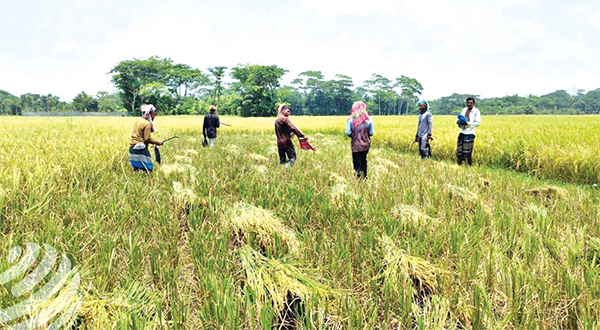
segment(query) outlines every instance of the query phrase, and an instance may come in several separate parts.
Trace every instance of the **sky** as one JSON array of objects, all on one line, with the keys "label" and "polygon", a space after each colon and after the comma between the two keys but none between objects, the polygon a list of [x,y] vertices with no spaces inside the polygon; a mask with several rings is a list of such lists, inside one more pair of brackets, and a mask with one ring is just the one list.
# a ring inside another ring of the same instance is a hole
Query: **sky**
[{"label": "sky", "polygon": [[208,68],[219,66],[233,67],[239,64],[277,65],[289,71],[281,81],[287,85],[303,71],[321,71],[328,80],[341,73],[352,77],[355,86],[360,86],[375,73],[393,80],[403,75],[416,79],[424,86],[422,98],[431,100],[456,93],[476,95],[485,98],[513,95],[542,95],[563,89],[572,93],[579,89],[588,91],[600,88],[600,0],[412,0],[220,0],[216,1],[98,0],[78,0],[12,1],[4,0],[0,12],[0,89],[18,95],[29,93],[58,95],[63,101],[70,101],[81,91],[94,95],[99,91],[115,92],[109,71],[121,61],[159,56],[208,72]]}]

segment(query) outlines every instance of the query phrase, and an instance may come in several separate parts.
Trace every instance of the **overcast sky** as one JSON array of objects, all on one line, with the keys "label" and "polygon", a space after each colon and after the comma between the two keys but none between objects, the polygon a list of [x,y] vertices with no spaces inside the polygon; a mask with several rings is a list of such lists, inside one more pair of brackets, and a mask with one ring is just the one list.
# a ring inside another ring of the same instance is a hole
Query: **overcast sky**
[{"label": "overcast sky", "polygon": [[221,66],[232,67],[240,63],[277,65],[290,71],[284,76],[283,83],[288,83],[300,73],[309,70],[322,71],[329,80],[336,74],[344,74],[353,78],[356,87],[376,72],[392,80],[403,75],[415,78],[424,85],[423,98],[434,99],[456,93],[479,95],[484,98],[511,95],[541,95],[562,89],[572,92],[577,89],[592,90],[600,87],[600,0],[473,0],[469,1],[437,0],[400,1],[388,0],[259,0],[177,1],[135,0],[13,1],[3,0],[0,12],[0,88],[18,96],[27,93],[59,95],[63,101],[69,101],[81,91],[94,95],[99,91],[114,91],[108,73],[118,62],[135,58],[144,59],[154,55],[171,58],[175,63],[183,63],[206,72],[208,67]]}]

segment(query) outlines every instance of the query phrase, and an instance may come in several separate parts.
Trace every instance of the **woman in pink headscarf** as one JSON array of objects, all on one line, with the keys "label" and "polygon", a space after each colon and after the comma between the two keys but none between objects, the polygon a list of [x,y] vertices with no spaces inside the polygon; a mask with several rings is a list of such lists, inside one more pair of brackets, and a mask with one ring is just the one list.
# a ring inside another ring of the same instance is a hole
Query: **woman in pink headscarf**
[{"label": "woman in pink headscarf", "polygon": [[353,103],[350,115],[347,120],[346,129],[345,133],[351,138],[351,145],[353,164],[358,179],[367,177],[367,155],[369,151],[371,143],[371,137],[374,133],[373,121],[367,112],[367,105],[362,101],[357,101]]}]

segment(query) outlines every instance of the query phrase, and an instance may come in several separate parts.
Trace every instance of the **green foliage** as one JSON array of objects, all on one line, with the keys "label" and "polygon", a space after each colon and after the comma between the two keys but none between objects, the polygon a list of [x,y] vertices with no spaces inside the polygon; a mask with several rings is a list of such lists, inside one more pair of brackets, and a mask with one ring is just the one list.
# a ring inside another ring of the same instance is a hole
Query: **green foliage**
[{"label": "green foliage", "polygon": [[86,93],[83,91],[77,95],[73,100],[72,104],[73,108],[77,111],[90,112],[97,112],[99,108],[98,104],[98,100],[93,97],[93,96]]},{"label": "green foliage", "polygon": [[283,75],[287,71],[275,65],[266,66],[245,64],[246,65],[239,65],[233,68],[230,76],[238,81],[231,86],[242,96],[241,109],[241,115],[245,117],[252,116],[270,116],[276,114],[277,103],[276,90],[279,86],[279,81]]}]

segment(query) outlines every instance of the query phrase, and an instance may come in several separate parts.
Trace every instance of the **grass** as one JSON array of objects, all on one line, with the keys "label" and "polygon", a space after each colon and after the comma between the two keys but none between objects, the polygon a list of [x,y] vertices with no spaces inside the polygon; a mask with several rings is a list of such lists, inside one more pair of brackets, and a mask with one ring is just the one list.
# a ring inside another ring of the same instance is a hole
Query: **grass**
[{"label": "grass", "polygon": [[[598,224],[600,192],[588,183],[597,182],[597,151],[585,149],[597,135],[597,117],[483,117],[484,123],[478,130],[473,167],[454,166],[452,148],[457,134],[451,117],[434,116],[434,159],[421,161],[415,149],[406,151],[416,128],[416,117],[375,117],[376,133],[369,156],[369,180],[359,181],[354,178],[348,140],[342,133],[345,118],[293,118],[319,152],[298,151],[298,162],[289,170],[278,165],[272,118],[226,118],[234,126],[221,128],[215,149],[201,147],[201,117],[157,117],[155,138],[178,137],[161,148],[163,162],[152,175],[133,174],[127,161],[127,140],[133,118],[4,118],[0,130],[0,272],[9,268],[8,253],[11,247],[31,242],[50,245],[67,255],[80,270],[82,302],[76,323],[80,329],[106,328],[241,329],[282,328],[286,302],[302,299],[294,317],[297,329],[457,329],[464,328],[511,329],[600,328],[600,228]],[[9,292],[17,280],[0,287],[0,310],[19,301]],[[244,244],[232,244],[232,234],[243,228],[230,225],[233,218],[246,221]],[[568,134],[589,129],[582,139]],[[577,164],[577,172],[560,172]]]}]

